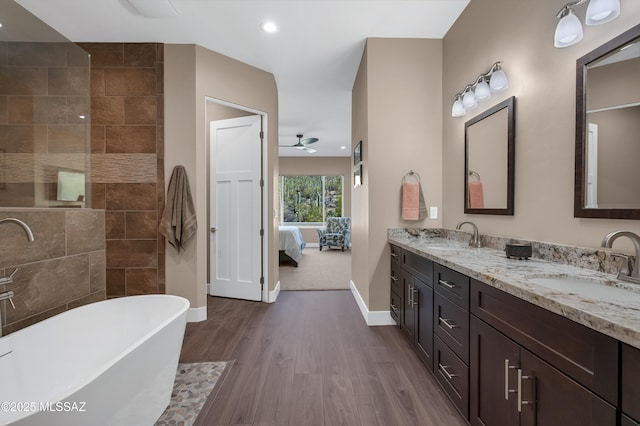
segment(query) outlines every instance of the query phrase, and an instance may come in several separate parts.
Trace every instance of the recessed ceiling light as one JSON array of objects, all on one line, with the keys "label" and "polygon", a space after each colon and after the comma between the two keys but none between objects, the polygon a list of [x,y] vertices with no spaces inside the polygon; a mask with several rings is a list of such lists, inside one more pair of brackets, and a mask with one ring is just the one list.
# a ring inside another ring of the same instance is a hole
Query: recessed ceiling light
[{"label": "recessed ceiling light", "polygon": [[346,146],[341,146],[340,149],[342,150],[346,150]]},{"label": "recessed ceiling light", "polygon": [[261,28],[264,32],[269,33],[277,33],[279,30],[279,28],[274,22],[270,21],[266,21],[262,23]]}]

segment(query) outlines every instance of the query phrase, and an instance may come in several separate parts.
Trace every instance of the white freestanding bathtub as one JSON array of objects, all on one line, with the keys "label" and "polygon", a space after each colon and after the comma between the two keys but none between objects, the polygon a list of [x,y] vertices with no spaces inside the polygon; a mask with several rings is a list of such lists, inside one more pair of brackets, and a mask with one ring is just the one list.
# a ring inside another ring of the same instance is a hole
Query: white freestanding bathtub
[{"label": "white freestanding bathtub", "polygon": [[0,425],[117,425],[153,425],[166,408],[170,400],[185,328],[189,302],[181,297],[166,295],[145,295],[113,299],[95,303],[70,310],[19,331],[0,338]]}]

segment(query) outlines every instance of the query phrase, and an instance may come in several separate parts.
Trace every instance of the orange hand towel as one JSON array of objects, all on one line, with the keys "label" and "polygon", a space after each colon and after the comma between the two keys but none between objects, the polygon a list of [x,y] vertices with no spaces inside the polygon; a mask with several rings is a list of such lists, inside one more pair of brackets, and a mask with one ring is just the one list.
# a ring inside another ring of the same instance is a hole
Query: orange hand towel
[{"label": "orange hand towel", "polygon": [[402,220],[419,220],[419,191],[420,193],[419,183],[415,182],[404,182],[402,185]]},{"label": "orange hand towel", "polygon": [[483,189],[482,182],[478,181],[468,182],[469,206],[469,208],[475,209],[476,208],[483,208],[484,206],[483,193]]}]

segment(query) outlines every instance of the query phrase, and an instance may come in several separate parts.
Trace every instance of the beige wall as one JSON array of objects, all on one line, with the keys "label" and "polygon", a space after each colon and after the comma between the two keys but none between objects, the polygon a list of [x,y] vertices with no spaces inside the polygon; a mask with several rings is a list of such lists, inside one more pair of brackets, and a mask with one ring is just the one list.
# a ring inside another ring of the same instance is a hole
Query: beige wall
[{"label": "beige wall", "polygon": [[[471,220],[478,224],[480,232],[592,247],[598,246],[606,232],[622,228],[640,233],[640,222],[626,220],[582,219],[573,217],[574,183],[575,103],[575,60],[640,22],[640,1],[622,0],[620,17],[613,22],[595,27],[584,27],[584,38],[579,44],[563,49],[553,48],[553,36],[557,20],[554,15],[562,5],[555,0],[542,0],[534,2],[515,2],[511,0],[475,0],[470,3],[443,40],[444,56],[443,104],[443,220],[445,228],[453,228],[461,219]],[[467,215],[463,214],[464,166],[464,121],[512,95],[516,96],[515,216]],[[497,95],[463,118],[452,118],[450,113],[454,95],[497,60],[505,61],[503,67],[510,80],[510,89]],[[584,19],[585,6],[577,6],[577,15]]]},{"label": "beige wall", "polygon": [[[280,157],[279,162],[279,174],[283,176],[310,175],[322,175],[343,176],[343,215],[347,217],[351,217],[351,185],[352,161],[350,157]],[[304,239],[308,243],[318,243],[317,227],[299,227]]]},{"label": "beige wall", "polygon": [[352,264],[352,279],[370,311],[389,310],[389,260],[386,230],[391,227],[426,226],[441,226],[441,219],[428,219],[421,221],[402,221],[400,203],[402,177],[412,169],[421,176],[424,195],[427,206],[442,207],[442,141],[441,122],[442,41],[425,39],[367,39],[366,51],[353,90],[353,142],[363,140],[364,164],[364,184],[353,190],[353,202],[354,232]]},{"label": "beige wall", "polygon": [[[166,293],[179,295],[189,298],[192,308],[206,308],[207,247],[209,239],[207,224],[208,169],[206,133],[206,96],[268,114],[267,132],[268,146],[267,150],[268,166],[265,175],[269,197],[267,211],[272,212],[275,205],[274,181],[278,174],[278,112],[276,83],[273,75],[202,47],[193,45],[165,45],[165,173],[170,173],[174,166],[180,164],[186,168],[189,179],[199,223],[197,235],[181,253],[167,246],[166,267]],[[270,256],[265,273],[269,289],[273,289],[278,280],[277,256]],[[277,253],[275,233],[277,226],[275,219],[269,221],[269,214],[265,222],[270,246],[268,253]]]}]

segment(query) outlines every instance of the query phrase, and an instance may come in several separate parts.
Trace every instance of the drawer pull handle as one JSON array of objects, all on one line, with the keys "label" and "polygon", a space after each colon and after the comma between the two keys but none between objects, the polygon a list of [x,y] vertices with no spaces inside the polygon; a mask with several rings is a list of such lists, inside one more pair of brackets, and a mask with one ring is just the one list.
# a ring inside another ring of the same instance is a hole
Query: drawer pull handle
[{"label": "drawer pull handle", "polygon": [[419,302],[415,300],[415,296],[418,291],[417,287],[412,287],[412,305],[414,306],[419,304]]},{"label": "drawer pull handle", "polygon": [[505,359],[505,368],[504,372],[505,382],[505,400],[509,400],[509,394],[514,393],[517,391],[513,389],[509,389],[509,370],[511,369],[515,369],[518,367],[510,365],[510,363],[509,359]]},{"label": "drawer pull handle", "polygon": [[390,276],[391,280],[395,282],[398,281],[398,278],[392,275]]},{"label": "drawer pull handle", "polygon": [[451,322],[452,320],[439,317],[439,321],[442,323],[451,330],[451,329],[458,328],[460,327],[456,325],[457,324]]},{"label": "drawer pull handle", "polygon": [[[522,412],[522,405],[533,405],[533,401],[522,400],[522,380],[535,380],[535,377],[531,376],[523,375],[521,369],[518,369],[517,374],[518,378],[518,382],[517,389],[518,398],[517,402],[518,412]],[[535,390],[535,382],[533,387]]]},{"label": "drawer pull handle", "polygon": [[410,284],[408,287],[408,306],[413,306],[414,304],[413,295],[414,297],[414,289]]},{"label": "drawer pull handle", "polygon": [[390,255],[395,258],[398,258],[398,254],[391,252]]},{"label": "drawer pull handle", "polygon": [[438,280],[439,284],[448,288],[449,289],[453,289],[459,286],[457,285],[447,281],[442,280]]},{"label": "drawer pull handle", "polygon": [[450,366],[443,366],[443,365],[439,363],[438,366],[439,370],[451,381],[454,377],[458,377],[459,375],[454,373],[450,373],[447,369],[448,368],[450,368]]}]

